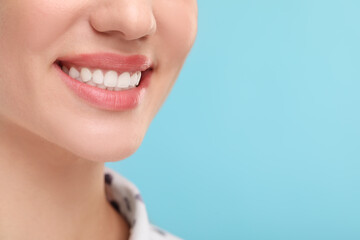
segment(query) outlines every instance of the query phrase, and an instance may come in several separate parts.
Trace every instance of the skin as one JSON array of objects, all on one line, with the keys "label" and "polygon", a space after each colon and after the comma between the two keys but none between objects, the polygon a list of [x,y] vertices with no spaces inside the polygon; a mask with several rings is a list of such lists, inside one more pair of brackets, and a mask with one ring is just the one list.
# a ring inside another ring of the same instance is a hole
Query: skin
[{"label": "skin", "polygon": [[[187,56],[195,41],[197,29],[197,0],[100,0],[0,0],[0,200],[0,240],[35,239],[41,240],[50,239],[57,240],[128,239],[129,227],[125,220],[112,208],[105,198],[103,173],[104,163],[124,159],[132,154],[138,149],[152,120],[165,100],[177,78]],[[51,64],[58,58],[68,54],[110,52],[121,54],[142,54],[151,58],[155,64],[151,83],[142,102],[135,109],[119,112],[107,111],[95,108],[77,98],[61,80]]]}]

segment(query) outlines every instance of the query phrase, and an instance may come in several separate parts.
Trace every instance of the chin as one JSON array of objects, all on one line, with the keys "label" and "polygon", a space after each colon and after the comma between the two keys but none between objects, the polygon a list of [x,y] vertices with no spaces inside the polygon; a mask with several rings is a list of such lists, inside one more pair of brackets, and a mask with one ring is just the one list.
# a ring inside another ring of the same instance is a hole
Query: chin
[{"label": "chin", "polygon": [[132,155],[140,147],[142,140],[137,138],[132,140],[125,143],[120,142],[116,142],[108,144],[101,146],[95,144],[87,145],[82,144],[84,143],[79,143],[71,146],[68,150],[75,154],[79,157],[83,159],[95,162],[113,162],[122,160]]},{"label": "chin", "polygon": [[122,160],[130,156],[138,150],[143,140],[145,132],[138,129],[131,128],[125,131],[114,133],[108,133],[106,132],[94,134],[93,132],[89,131],[82,132],[64,131],[60,134],[52,134],[58,137],[55,139],[47,138],[47,140],[64,149],[76,157],[86,160],[96,162],[113,162]]}]

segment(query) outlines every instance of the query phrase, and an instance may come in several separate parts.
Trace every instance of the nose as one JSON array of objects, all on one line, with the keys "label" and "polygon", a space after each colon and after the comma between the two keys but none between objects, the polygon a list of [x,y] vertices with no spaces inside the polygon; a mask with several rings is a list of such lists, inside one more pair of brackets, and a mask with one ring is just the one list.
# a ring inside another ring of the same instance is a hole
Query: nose
[{"label": "nose", "polygon": [[90,22],[92,26],[96,31],[106,33],[112,33],[117,32],[126,40],[131,40],[143,38],[154,34],[156,30],[156,22],[152,7],[152,0],[101,0],[90,14]]}]

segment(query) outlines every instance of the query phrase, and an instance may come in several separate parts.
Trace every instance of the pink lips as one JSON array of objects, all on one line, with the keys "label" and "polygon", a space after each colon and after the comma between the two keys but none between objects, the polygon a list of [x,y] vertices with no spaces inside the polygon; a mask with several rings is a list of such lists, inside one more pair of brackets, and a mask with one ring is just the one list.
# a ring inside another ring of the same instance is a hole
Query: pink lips
[{"label": "pink lips", "polygon": [[[152,63],[148,57],[141,55],[124,56],[111,53],[99,53],[97,54],[83,54],[58,58],[54,65],[54,66],[59,73],[61,78],[70,89],[79,97],[94,106],[105,110],[120,111],[135,108],[142,100],[146,92],[146,90],[149,84],[152,73]],[[87,84],[74,79],[62,71],[58,63],[59,61],[63,64],[82,67],[95,68],[106,70],[114,70],[118,72],[132,72],[141,71],[142,76],[139,85],[136,87],[128,90],[114,91],[103,89],[93,86]]]}]

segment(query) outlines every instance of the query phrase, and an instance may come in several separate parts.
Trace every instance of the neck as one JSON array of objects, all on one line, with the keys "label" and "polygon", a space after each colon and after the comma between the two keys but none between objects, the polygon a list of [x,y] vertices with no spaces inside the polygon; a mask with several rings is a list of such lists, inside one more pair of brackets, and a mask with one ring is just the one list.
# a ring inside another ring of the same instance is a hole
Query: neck
[{"label": "neck", "polygon": [[106,199],[103,173],[104,163],[82,159],[34,134],[16,125],[0,121],[0,190],[1,194],[0,203],[0,239],[36,239],[40,240],[51,239],[85,239],[89,240],[95,239],[127,239],[129,227],[125,221],[112,207]]}]

